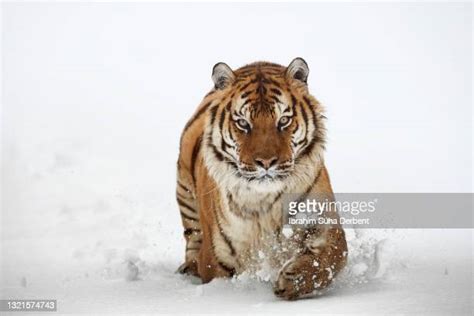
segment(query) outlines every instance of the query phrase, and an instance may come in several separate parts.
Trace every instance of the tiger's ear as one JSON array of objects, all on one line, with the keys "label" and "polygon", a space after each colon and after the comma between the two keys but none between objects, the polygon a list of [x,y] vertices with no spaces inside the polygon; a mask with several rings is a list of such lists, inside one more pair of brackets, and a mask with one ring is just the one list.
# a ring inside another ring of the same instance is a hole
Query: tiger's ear
[{"label": "tiger's ear", "polygon": [[233,82],[235,76],[231,68],[226,64],[222,62],[218,62],[220,63],[215,64],[212,71],[212,79],[215,85],[216,90],[217,89],[223,89]]},{"label": "tiger's ear", "polygon": [[286,75],[290,78],[294,79],[307,83],[307,79],[309,74],[309,68],[307,63],[306,62],[303,58],[297,57],[289,64],[286,70]]}]

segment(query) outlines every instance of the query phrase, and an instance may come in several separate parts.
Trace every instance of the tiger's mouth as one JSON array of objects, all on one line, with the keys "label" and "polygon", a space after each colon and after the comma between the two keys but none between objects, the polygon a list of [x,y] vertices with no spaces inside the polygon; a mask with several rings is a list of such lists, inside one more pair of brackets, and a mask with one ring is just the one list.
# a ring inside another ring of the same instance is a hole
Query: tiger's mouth
[{"label": "tiger's mouth", "polygon": [[249,181],[266,182],[270,182],[284,179],[290,175],[293,168],[293,164],[287,165],[279,165],[266,169],[261,167],[255,166],[251,166],[241,163],[237,166],[237,175]]}]

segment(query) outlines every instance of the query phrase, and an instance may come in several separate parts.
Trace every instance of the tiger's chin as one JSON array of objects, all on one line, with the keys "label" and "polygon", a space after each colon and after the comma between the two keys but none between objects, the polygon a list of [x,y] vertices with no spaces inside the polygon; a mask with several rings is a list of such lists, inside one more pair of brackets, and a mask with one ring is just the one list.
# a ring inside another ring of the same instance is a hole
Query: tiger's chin
[{"label": "tiger's chin", "polygon": [[283,181],[289,176],[291,172],[287,171],[283,172],[270,169],[271,170],[259,170],[257,169],[253,171],[249,172],[238,167],[237,175],[243,179],[248,182],[264,184],[270,184],[279,181]]},{"label": "tiger's chin", "polygon": [[269,174],[259,175],[261,176],[250,175],[240,174],[240,176],[244,179],[249,182],[265,184],[270,184],[279,181],[283,181],[289,176],[289,172],[285,174],[281,174],[275,175]]},{"label": "tiger's chin", "polygon": [[280,192],[286,186],[286,182],[291,174],[290,172],[283,174],[276,174],[266,173],[258,175],[255,174],[237,173],[236,176],[240,184],[236,187],[244,188],[250,192],[257,194],[264,194],[274,192]]},{"label": "tiger's chin", "polygon": [[274,166],[268,169],[257,167],[250,166],[243,164],[236,164],[236,174],[247,181],[256,183],[267,184],[277,181],[283,181],[290,175],[294,168],[294,166],[292,163],[291,165],[287,164],[284,166]]}]

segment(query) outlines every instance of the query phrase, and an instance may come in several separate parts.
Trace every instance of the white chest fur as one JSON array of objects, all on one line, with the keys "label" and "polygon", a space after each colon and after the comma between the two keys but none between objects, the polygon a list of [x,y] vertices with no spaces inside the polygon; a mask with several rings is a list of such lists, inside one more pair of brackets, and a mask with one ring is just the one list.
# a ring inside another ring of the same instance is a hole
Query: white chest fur
[{"label": "white chest fur", "polygon": [[[228,238],[235,252],[233,256],[229,251],[221,251],[218,255],[228,262],[237,261],[237,266],[247,269],[260,253],[268,253],[268,248],[274,248],[278,242],[279,234],[282,224],[282,205],[280,199],[283,191],[257,192],[248,187],[242,186],[239,189],[230,191],[223,189],[221,191],[222,201],[220,217],[218,216],[219,224],[222,234]],[[220,249],[225,249],[223,243],[227,242],[222,238],[217,238],[216,244],[221,246]]]}]

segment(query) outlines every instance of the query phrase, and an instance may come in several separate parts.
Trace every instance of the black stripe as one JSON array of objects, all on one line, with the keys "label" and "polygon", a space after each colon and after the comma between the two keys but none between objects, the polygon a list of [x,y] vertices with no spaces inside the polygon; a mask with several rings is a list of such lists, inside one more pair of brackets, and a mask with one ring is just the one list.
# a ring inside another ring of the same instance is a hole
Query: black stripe
[{"label": "black stripe", "polygon": [[226,110],[230,109],[231,103],[231,101],[229,101],[225,107],[225,108],[222,109],[220,116],[219,125],[219,129],[222,130],[223,128],[225,118],[226,114]]},{"label": "black stripe", "polygon": [[200,250],[200,247],[188,247],[187,246],[186,251],[196,251]]},{"label": "black stripe", "polygon": [[222,133],[221,135],[222,139],[221,146],[221,150],[230,156],[232,156],[231,153],[226,150],[226,148],[229,148],[236,149],[236,146],[227,142],[222,136]]},{"label": "black stripe", "polygon": [[305,111],[304,107],[302,103],[300,103],[300,108],[302,113],[303,119],[305,123],[306,127],[306,132],[307,134],[308,126],[308,116],[306,110]]},{"label": "black stripe", "polygon": [[282,71],[276,70],[265,70],[265,74],[272,75],[280,77],[282,77],[281,74],[282,76]]},{"label": "black stripe", "polygon": [[179,198],[177,198],[177,201],[179,205],[188,209],[194,213],[197,213],[197,211],[192,207],[183,201]]},{"label": "black stripe", "polygon": [[303,118],[305,125],[305,134],[304,139],[307,143],[308,131],[308,117],[307,112],[306,112],[302,103],[300,103],[300,107]]},{"label": "black stripe", "polygon": [[[209,145],[211,148],[214,154],[219,161],[224,161],[230,165],[235,168],[237,168],[237,166],[234,162],[229,160],[225,160],[225,158],[224,156],[218,149],[214,144],[210,143]],[[230,154],[226,152],[226,153],[230,155]]]},{"label": "black stripe", "polygon": [[260,81],[260,79],[257,75],[255,78],[250,81],[250,83],[253,83],[251,84],[256,83]]},{"label": "black stripe", "polygon": [[193,218],[186,214],[180,211],[181,216],[185,219],[189,220],[190,221],[197,222],[198,220],[197,218]]},{"label": "black stripe", "polygon": [[214,154],[219,161],[224,161],[224,157],[218,150],[214,144],[210,143],[210,146],[213,151]]},{"label": "black stripe", "polygon": [[245,116],[242,111],[243,111],[244,107],[240,107],[238,111],[238,114],[244,117]]},{"label": "black stripe", "polygon": [[235,146],[226,142],[224,138],[223,128],[226,115],[230,110],[231,102],[230,102],[226,105],[225,109],[222,110],[219,124],[221,140],[221,150],[226,153],[230,156],[233,156],[226,150],[226,146],[231,148],[235,148]]},{"label": "black stripe", "polygon": [[269,63],[267,62],[265,63],[261,66],[263,70],[270,69],[277,69],[283,71],[284,69],[284,67],[278,64],[273,63]]},{"label": "black stripe", "polygon": [[305,147],[298,158],[303,157],[311,153],[314,148],[314,146],[318,143],[322,143],[322,141],[319,136],[317,136],[315,135],[309,143],[308,142],[306,149]]},{"label": "black stripe", "polygon": [[[228,133],[229,131],[229,137],[233,143],[236,143],[235,139],[233,135],[232,128],[229,128]],[[234,144],[233,148],[237,147],[235,145]]]},{"label": "black stripe", "polygon": [[314,129],[313,133],[312,138],[309,143],[308,143],[306,148],[304,148],[300,155],[300,157],[306,156],[307,155],[312,152],[312,151],[317,143],[323,144],[324,147],[324,140],[320,134],[318,129],[318,125],[317,118],[315,111],[311,105],[310,101],[308,98],[304,97],[304,99],[306,103],[309,107],[312,113],[312,120],[314,125]]},{"label": "black stripe", "polygon": [[181,192],[176,192],[177,197],[182,199],[186,199],[187,197],[180,193]]},{"label": "black stripe", "polygon": [[296,97],[292,94],[291,93],[292,107],[293,113],[295,113],[295,110],[297,102]]},{"label": "black stripe", "polygon": [[265,77],[266,82],[269,83],[273,84],[274,85],[279,88],[281,88],[280,84],[276,81],[274,80],[270,77]]},{"label": "black stripe", "polygon": [[311,191],[318,181],[320,176],[322,172],[322,168],[320,168],[313,182],[312,183],[307,189],[297,200],[299,202],[303,202],[301,201],[307,197],[307,196]]},{"label": "black stripe", "polygon": [[311,107],[312,105],[310,100],[307,96],[303,96],[303,100],[305,101],[307,105]]},{"label": "black stripe", "polygon": [[179,181],[177,181],[178,186],[182,189],[187,192],[188,192],[192,191],[184,185]]},{"label": "black stripe", "polygon": [[202,139],[202,133],[197,139],[195,144],[194,145],[191,158],[191,170],[190,170],[194,186],[195,188],[196,186],[196,182],[195,169],[197,157],[199,153],[201,147]]},{"label": "black stripe", "polygon": [[297,121],[295,123],[295,127],[292,133],[295,134],[298,129],[299,129],[299,125]]},{"label": "black stripe", "polygon": [[226,143],[222,137],[221,148],[221,150],[226,154],[231,157],[233,156],[231,154],[228,150],[227,152],[227,148],[235,148],[227,143],[227,141]]},{"label": "black stripe", "polygon": [[[290,107],[286,107],[283,111],[283,113],[287,113],[286,112],[290,113],[291,111],[290,112]],[[292,113],[292,116],[294,116],[294,113]]]},{"label": "black stripe", "polygon": [[219,221],[217,219],[216,221],[218,226],[219,232],[223,238],[223,239],[227,245],[231,252],[231,255],[234,256],[236,252],[235,249],[232,244],[228,236],[224,233]]},{"label": "black stripe", "polygon": [[[225,162],[231,166],[237,169],[237,165],[231,160],[230,159],[226,160],[223,153],[221,153],[217,147],[213,144],[212,139],[210,134],[208,137],[208,145],[211,149],[216,158],[217,159],[222,162]],[[232,155],[225,151],[225,153],[229,155],[232,159]]]},{"label": "black stripe", "polygon": [[262,99],[263,101],[263,96],[266,95],[267,91],[267,89],[264,84],[260,84],[258,88],[257,87],[257,92],[258,92]]},{"label": "black stripe", "polygon": [[275,88],[271,88],[270,90],[274,93],[278,95],[281,95],[282,94],[280,90]]},{"label": "black stripe", "polygon": [[205,98],[215,93],[217,90],[212,90],[206,94],[204,98]]},{"label": "black stripe", "polygon": [[240,76],[236,78],[235,78],[232,85],[235,87],[236,86],[242,83],[243,82],[245,82],[248,78],[245,76]]},{"label": "black stripe", "polygon": [[185,236],[189,236],[193,234],[194,233],[201,233],[201,230],[199,229],[187,228],[186,230],[185,228],[184,234]]},{"label": "black stripe", "polygon": [[218,108],[217,104],[216,106],[212,107],[210,110],[210,125],[212,126],[214,123]]},{"label": "black stripe", "polygon": [[228,201],[229,199],[229,204],[233,204],[233,197],[231,193],[229,191],[227,194]]},{"label": "black stripe", "polygon": [[241,87],[240,87],[239,91],[242,91],[248,88],[248,87],[251,83],[252,82],[248,82],[245,84]]},{"label": "black stripe", "polygon": [[316,133],[317,127],[317,118],[315,110],[311,103],[310,99],[308,98],[309,97],[303,96],[303,98],[306,104],[309,108],[311,112],[312,116],[312,119],[315,130],[315,134]]},{"label": "black stripe", "polygon": [[227,265],[220,261],[218,261],[218,265],[224,270],[228,273],[231,275],[229,276],[233,276],[236,272],[235,268],[227,266]]},{"label": "black stripe", "polygon": [[247,99],[243,102],[242,107],[246,105],[251,102],[253,101],[249,98]]},{"label": "black stripe", "polygon": [[306,144],[307,142],[307,140],[306,139],[302,139],[302,140],[296,143],[297,145]]},{"label": "black stripe", "polygon": [[255,65],[253,64],[248,64],[250,65],[246,65],[241,67],[236,71],[240,74],[241,72],[248,71],[253,71],[253,68],[255,68]]},{"label": "black stripe", "polygon": [[237,147],[232,144],[228,143],[225,139],[224,140],[223,133],[221,133],[221,148],[222,152],[226,153],[228,156],[232,157],[232,155],[228,150],[227,152],[227,148],[231,148],[234,149]]},{"label": "black stripe", "polygon": [[244,93],[241,95],[242,100],[243,99],[247,98],[250,94],[252,92],[248,91]]},{"label": "black stripe", "polygon": [[283,191],[280,191],[277,195],[272,203],[271,203],[268,211],[271,211],[272,210],[274,205],[281,197],[283,193]]},{"label": "black stripe", "polygon": [[239,72],[237,77],[236,80],[236,81],[241,82],[245,82],[248,78],[250,76],[254,74],[256,72],[252,70],[248,70],[248,71]]}]

